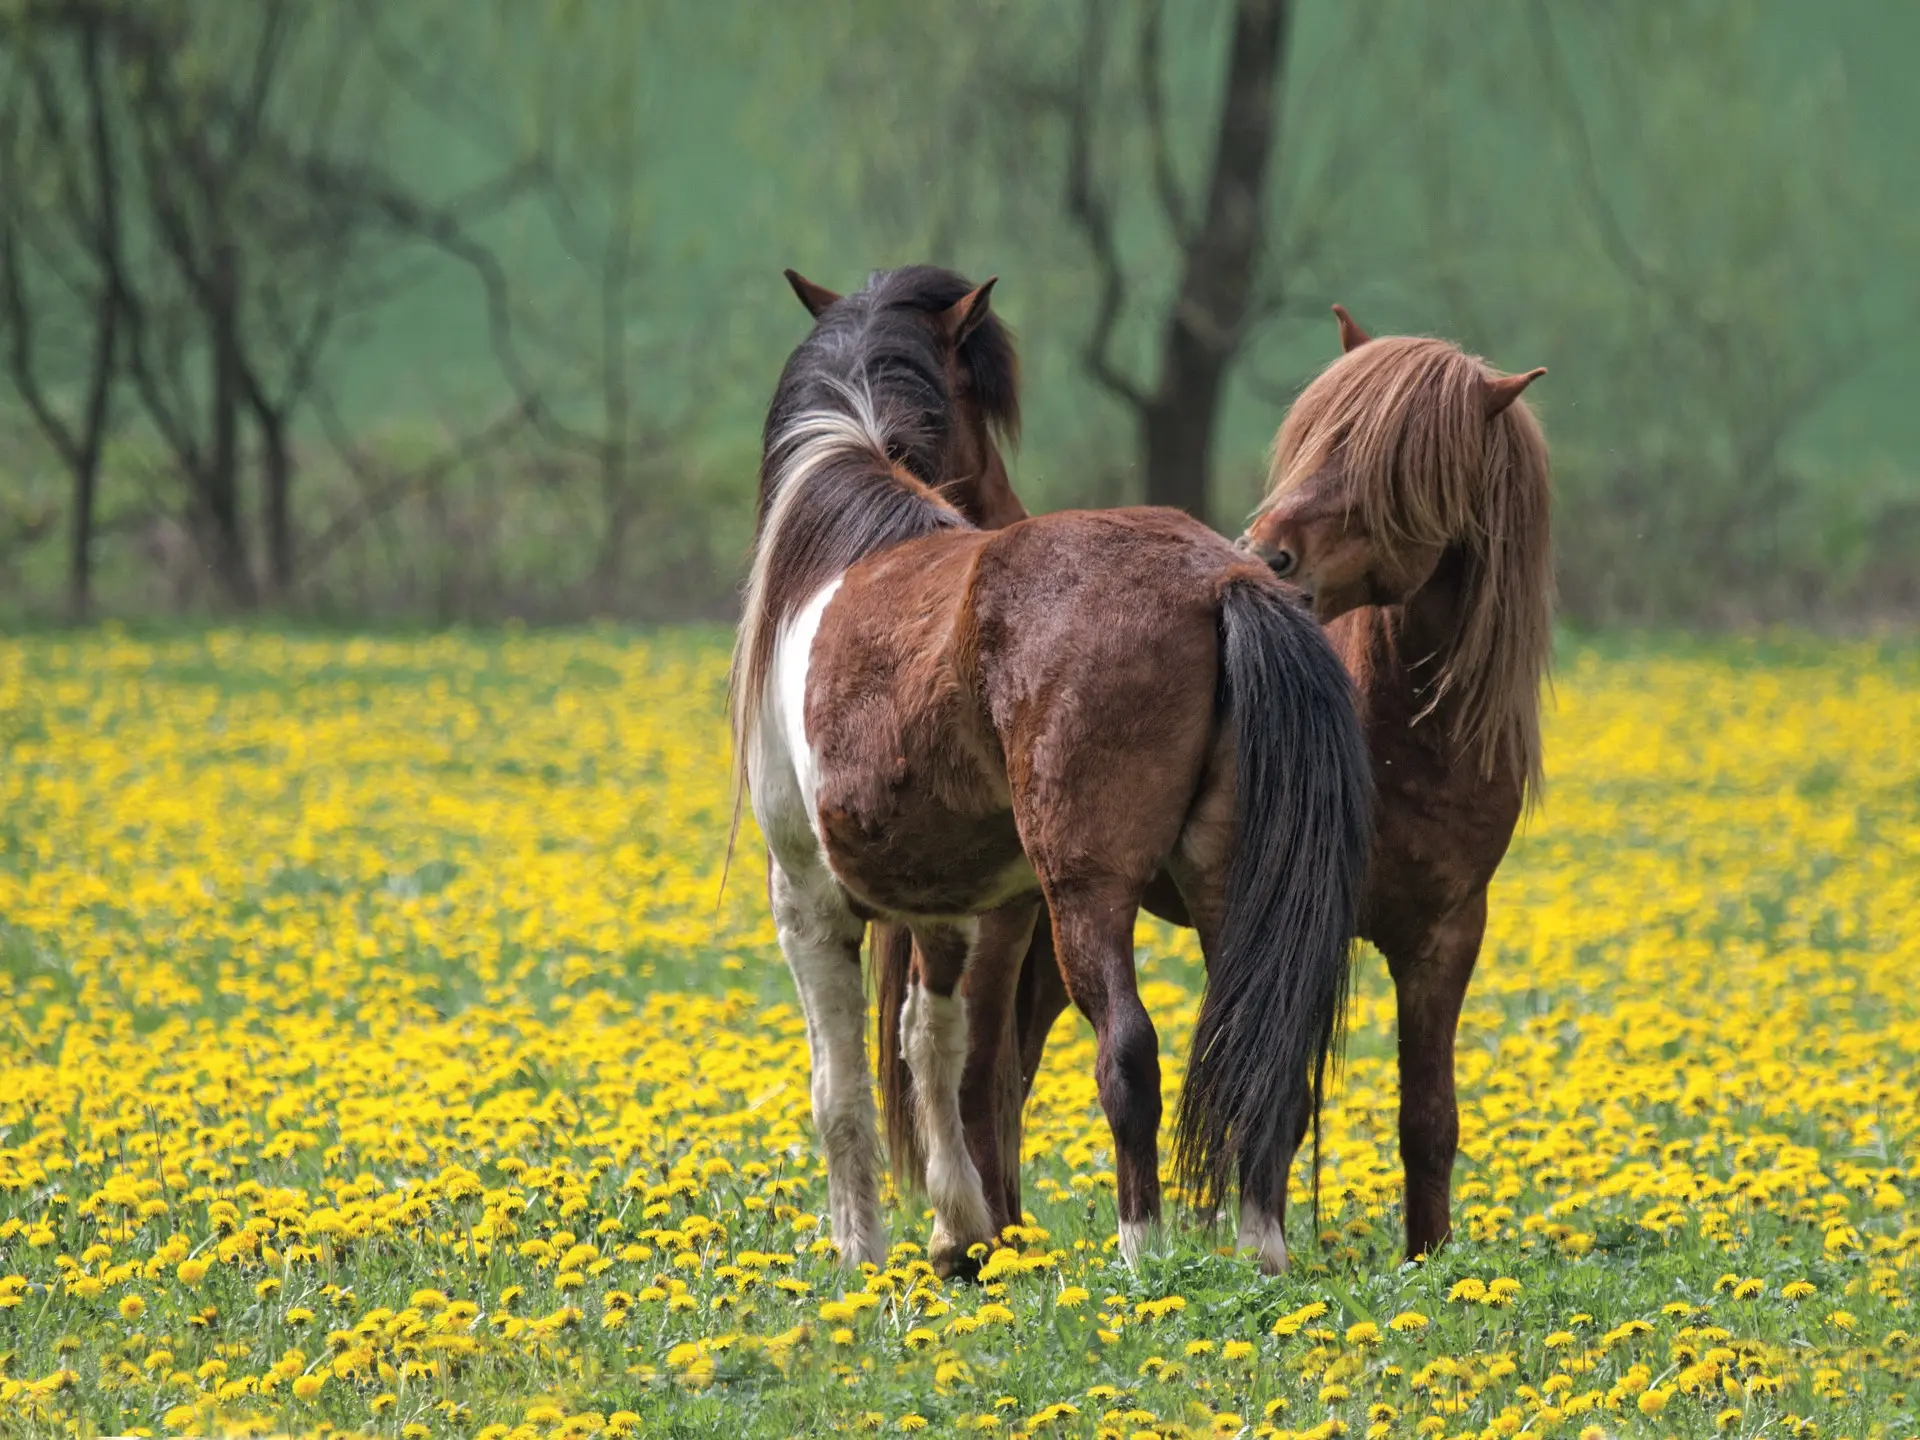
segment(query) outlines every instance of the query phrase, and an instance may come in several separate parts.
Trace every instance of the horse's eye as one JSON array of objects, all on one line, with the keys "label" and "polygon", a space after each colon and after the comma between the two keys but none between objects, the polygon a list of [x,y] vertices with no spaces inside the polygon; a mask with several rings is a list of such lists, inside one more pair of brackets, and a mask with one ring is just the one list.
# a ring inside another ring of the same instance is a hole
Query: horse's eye
[{"label": "horse's eye", "polygon": [[1266,562],[1277,577],[1285,578],[1296,568],[1297,558],[1292,552],[1283,548],[1272,553]]}]

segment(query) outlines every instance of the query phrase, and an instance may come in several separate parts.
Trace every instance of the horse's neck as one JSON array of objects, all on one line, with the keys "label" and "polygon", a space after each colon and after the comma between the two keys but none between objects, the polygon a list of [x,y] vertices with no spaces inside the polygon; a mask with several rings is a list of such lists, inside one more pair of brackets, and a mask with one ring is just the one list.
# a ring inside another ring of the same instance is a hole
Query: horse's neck
[{"label": "horse's neck", "polygon": [[999,529],[1026,518],[1029,514],[1014,491],[997,447],[989,445],[987,451],[989,458],[983,469],[955,493],[949,492],[955,504],[971,522],[983,529]]},{"label": "horse's neck", "polygon": [[1466,557],[1457,548],[1448,550],[1425,585],[1403,604],[1362,608],[1332,623],[1333,638],[1358,687],[1362,705],[1370,719],[1412,726],[1417,716],[1419,727],[1438,738],[1450,734],[1458,695],[1442,695],[1430,714],[1421,714],[1433,700],[1432,688],[1451,654],[1465,614],[1468,578]]}]

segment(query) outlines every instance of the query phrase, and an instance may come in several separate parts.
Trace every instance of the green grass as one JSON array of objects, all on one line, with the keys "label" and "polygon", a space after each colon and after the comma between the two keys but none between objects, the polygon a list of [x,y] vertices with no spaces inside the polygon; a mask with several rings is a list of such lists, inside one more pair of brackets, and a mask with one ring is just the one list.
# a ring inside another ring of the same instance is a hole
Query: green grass
[{"label": "green grass", "polygon": [[[804,1033],[770,935],[752,837],[716,910],[727,811],[718,632],[400,636],[158,630],[33,636],[0,647],[0,1276],[1,1433],[37,1437],[241,1429],[471,1437],[482,1433],[785,1436],[910,1427],[973,1433],[1403,1435],[1913,1436],[1912,1210],[1920,1161],[1920,1009],[1910,979],[1920,898],[1920,652],[1897,643],[1569,641],[1549,733],[1550,796],[1505,865],[1459,1044],[1462,1126],[1453,1243],[1421,1264],[1401,1259],[1392,988],[1377,954],[1360,959],[1347,1069],[1329,1108],[1319,1233],[1296,1166],[1289,1274],[1267,1279],[1173,1206],[1158,1250],[1132,1269],[1114,1256],[1109,1140],[1091,1088],[1092,1043],[1077,1016],[1056,1030],[1029,1117],[1025,1229],[988,1286],[936,1285],[916,1262],[929,1222],[916,1202],[891,1209],[896,1265],[874,1279],[840,1270],[821,1235],[825,1187],[808,1112]],[[1201,978],[1191,937],[1143,926],[1139,966],[1172,1101]]]}]

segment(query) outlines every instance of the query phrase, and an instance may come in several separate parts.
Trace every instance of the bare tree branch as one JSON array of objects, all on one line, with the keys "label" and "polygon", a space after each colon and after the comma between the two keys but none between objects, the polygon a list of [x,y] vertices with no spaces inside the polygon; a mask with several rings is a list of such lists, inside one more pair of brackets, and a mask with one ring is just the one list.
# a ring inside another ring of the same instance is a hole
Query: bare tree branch
[{"label": "bare tree branch", "polygon": [[306,546],[306,574],[317,575],[330,555],[365,527],[411,497],[435,488],[463,468],[507,443],[532,418],[524,405],[516,404],[483,428],[461,440],[431,461],[400,474],[383,476],[366,456],[342,418],[330,393],[320,386],[312,396],[313,409],[334,453],[359,484],[364,498],[359,508],[337,518]]},{"label": "bare tree branch", "polygon": [[1563,62],[1550,11],[1543,0],[1534,0],[1528,11],[1529,31],[1544,80],[1543,87],[1555,105],[1574,160],[1573,176],[1579,194],[1607,257],[1627,280],[1671,306],[1677,317],[1703,338],[1713,336],[1716,348],[1725,348],[1724,331],[1698,309],[1691,293],[1645,259],[1632,243],[1600,179],[1589,130],[1569,74]]},{"label": "bare tree branch", "polygon": [[1162,67],[1165,0],[1148,0],[1147,11],[1140,28],[1137,55],[1138,81],[1147,128],[1154,185],[1165,220],[1177,244],[1184,248],[1191,242],[1193,229],[1191,209],[1174,167],[1167,125]]},{"label": "bare tree branch", "polygon": [[1104,0],[1085,0],[1081,54],[1066,97],[1067,147],[1065,199],[1066,214],[1080,232],[1093,257],[1100,282],[1094,320],[1083,348],[1083,362],[1096,382],[1137,411],[1149,404],[1147,392],[1120,369],[1113,355],[1114,340],[1127,297],[1127,282],[1118,252],[1112,203],[1094,172],[1093,139],[1100,78],[1107,46],[1107,5]]}]

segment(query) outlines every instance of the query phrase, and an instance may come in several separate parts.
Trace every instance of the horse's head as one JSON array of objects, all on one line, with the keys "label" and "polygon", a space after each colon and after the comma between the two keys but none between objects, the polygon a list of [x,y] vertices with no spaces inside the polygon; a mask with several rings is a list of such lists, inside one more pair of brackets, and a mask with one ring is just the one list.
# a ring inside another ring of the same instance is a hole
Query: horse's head
[{"label": "horse's head", "polygon": [[1311,597],[1314,612],[1323,622],[1360,606],[1402,604],[1430,580],[1443,555],[1455,544],[1532,544],[1534,537],[1502,534],[1502,499],[1490,494],[1496,476],[1515,455],[1545,454],[1530,416],[1514,402],[1543,369],[1503,377],[1446,341],[1413,337],[1371,338],[1336,304],[1344,353],[1298,399],[1275,440],[1267,497],[1242,539],[1241,545]]},{"label": "horse's head", "polygon": [[[916,326],[937,361],[944,412],[924,427],[931,442],[925,451],[897,457],[977,525],[996,529],[1027,514],[1012,490],[999,443],[1017,438],[1019,424],[1017,360],[1011,333],[992,311],[990,301],[997,276],[975,287],[953,272],[929,266],[913,266],[875,276],[864,290],[845,297],[788,269],[785,277],[818,325],[829,323],[838,306],[860,304],[885,312],[885,323],[905,322]],[[874,344],[875,363],[883,366],[889,356],[919,359],[884,338]]]}]

